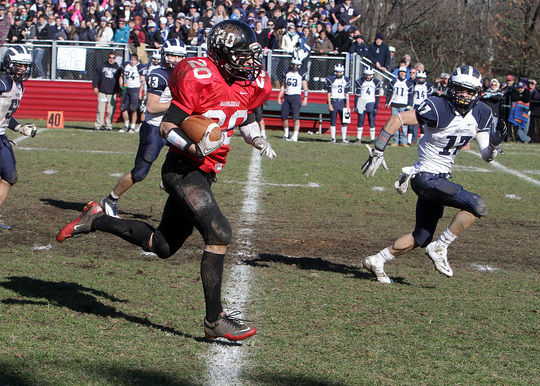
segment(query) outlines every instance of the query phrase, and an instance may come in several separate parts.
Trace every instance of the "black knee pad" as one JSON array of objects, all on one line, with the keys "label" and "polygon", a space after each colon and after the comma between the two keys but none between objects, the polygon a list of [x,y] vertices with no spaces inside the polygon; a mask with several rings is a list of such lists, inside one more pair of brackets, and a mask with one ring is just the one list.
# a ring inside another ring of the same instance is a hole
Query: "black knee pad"
[{"label": "black knee pad", "polygon": [[167,241],[160,231],[158,230],[153,233],[152,238],[152,249],[150,250],[147,244],[143,249],[146,251],[150,251],[156,253],[158,257],[164,259],[169,258],[172,254],[170,247]]},{"label": "black knee pad", "polygon": [[227,245],[231,243],[232,237],[232,229],[229,222],[226,217],[219,213],[219,215],[214,216],[212,220],[209,225],[210,225],[209,233],[205,241],[207,244],[214,245]]},{"label": "black knee pad", "polygon": [[487,215],[488,211],[487,204],[485,200],[480,196],[476,194],[473,193],[469,199],[469,203],[471,208],[471,213],[477,217],[481,217]]}]

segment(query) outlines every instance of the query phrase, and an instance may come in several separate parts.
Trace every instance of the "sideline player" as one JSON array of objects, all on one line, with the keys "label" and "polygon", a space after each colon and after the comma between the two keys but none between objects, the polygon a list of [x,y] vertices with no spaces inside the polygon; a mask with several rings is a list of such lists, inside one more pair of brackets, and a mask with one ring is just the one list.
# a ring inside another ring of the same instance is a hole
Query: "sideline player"
[{"label": "sideline player", "polygon": [[[426,249],[426,253],[432,260],[437,271],[449,277],[454,275],[447,258],[447,248],[460,234],[471,226],[475,219],[487,215],[487,205],[483,198],[448,180],[451,176],[451,168],[459,149],[467,145],[471,139],[476,139],[483,159],[490,163],[497,155],[496,149],[506,134],[504,128],[500,131],[493,127],[491,109],[478,99],[482,85],[480,72],[471,66],[464,65],[455,69],[451,75],[447,96],[443,97],[433,96],[423,101],[417,109],[404,112],[392,116],[385,125],[374,144],[375,149],[370,149],[370,156],[362,168],[365,175],[371,177],[376,173],[377,169],[384,161],[383,153],[393,134],[403,125],[426,124],[425,134],[420,140],[418,147],[419,160],[410,168],[404,168],[405,173],[401,175],[395,186],[398,193],[405,194],[410,179],[412,189],[418,196],[416,207],[416,224],[413,232],[403,235],[392,244],[378,253],[363,260],[363,266],[374,274],[381,283],[392,283],[384,271],[385,263],[419,246]],[[436,241],[432,241],[438,222],[446,206],[460,209],[447,228]]]},{"label": "sideline player", "polygon": [[169,76],[178,63],[186,56],[186,49],[183,42],[178,39],[172,39],[165,42],[161,48],[161,66],[152,70],[146,77],[148,93],[147,102],[147,112],[140,129],[140,141],[133,169],[120,178],[117,184],[108,196],[101,201],[101,207],[109,216],[118,217],[118,198],[136,183],[145,179],[153,163],[157,158],[162,148],[168,142],[160,135],[159,128],[163,116],[169,107],[172,98],[168,85]]},{"label": "sideline player", "polygon": [[[13,116],[19,106],[24,90],[22,82],[28,79],[32,71],[32,57],[25,46],[16,45],[8,48],[4,55],[1,68],[3,72],[0,76],[0,170],[0,206],[4,203],[11,188],[17,182],[18,176],[16,168],[16,162],[11,144],[5,133],[7,128],[21,133],[26,136],[34,137],[38,131],[34,124],[20,124]],[[0,229],[11,229],[11,226],[0,223]]]},{"label": "sideline player", "polygon": [[342,64],[337,64],[334,68],[334,74],[326,78],[328,104],[331,117],[330,127],[331,135],[331,142],[336,143],[336,127],[338,114],[341,123],[342,143],[350,143],[347,139],[347,124],[343,122],[343,110],[345,107],[348,111],[350,107],[349,97],[350,85],[350,81],[348,77],[343,75],[345,70]]},{"label": "sideline player", "polygon": [[[298,71],[302,62],[299,59],[293,58],[291,62],[291,68],[288,72],[284,72],[279,93],[277,100],[278,104],[282,105],[281,111],[281,115],[284,131],[284,139],[289,141],[289,126],[288,121],[289,113],[291,113],[294,124],[293,125],[294,131],[293,135],[290,139],[290,141],[297,142],[300,126],[300,108],[307,105],[308,96],[307,73]],[[304,97],[302,101],[301,95],[302,89],[304,93]]]},{"label": "sideline player", "polygon": [[[413,82],[406,78],[408,68],[403,66],[398,68],[397,77],[390,82],[387,89],[386,99],[386,103],[385,107],[387,108],[391,105],[391,113],[394,115],[411,109],[413,101]],[[405,124],[399,131],[394,134],[394,141],[390,146],[401,146],[408,147],[407,138],[408,129]]]},{"label": "sideline player", "polygon": [[358,114],[357,133],[357,137],[358,141],[361,141],[363,130],[363,126],[366,113],[368,116],[369,130],[371,142],[375,140],[375,121],[379,105],[381,86],[381,80],[374,78],[374,71],[370,66],[363,71],[363,78],[360,78],[355,81],[355,110]]},{"label": "sideline player", "polygon": [[[422,71],[418,71],[414,82],[413,95],[413,108],[417,109],[420,104],[429,96],[433,95],[434,91],[433,87],[430,83],[426,82],[427,78],[426,72]],[[409,145],[417,143],[418,139],[418,130],[419,126],[420,126],[420,139],[424,133],[424,124],[420,124],[422,125],[409,125],[408,128],[408,133],[407,142]]]},{"label": "sideline player", "polygon": [[[144,97],[143,93],[144,91],[142,79],[144,75],[143,74],[143,65],[138,60],[138,56],[132,53],[129,62],[123,68],[119,79],[119,83],[123,90],[123,94],[121,98],[121,110],[124,121],[124,128],[119,130],[119,132],[135,132],[139,102]],[[131,127],[130,124],[130,116],[131,118]]]},{"label": "sideline player", "polygon": [[[142,221],[119,219],[104,214],[97,203],[90,202],[78,218],[64,227],[56,237],[59,242],[75,235],[98,230],[114,234],[163,258],[168,258],[180,248],[196,227],[206,242],[201,261],[201,274],[206,306],[206,315],[204,322],[206,337],[224,337],[230,340],[243,340],[253,335],[257,331],[235,317],[236,313],[226,314],[223,310],[221,302],[221,286],[225,253],[232,237],[232,231],[229,222],[220,209],[211,190],[211,185],[226,163],[234,128],[238,126],[245,141],[261,151],[262,155],[273,159],[276,155],[268,141],[262,138],[252,110],[265,102],[269,97],[271,89],[270,77],[262,68],[261,57],[262,49],[253,30],[244,22],[237,20],[226,20],[215,25],[208,36],[208,57],[196,57],[183,60],[175,69],[168,80],[173,100],[160,125],[161,133],[171,145],[162,169],[162,180],[169,197],[164,208],[161,222],[157,229]],[[217,121],[222,130],[222,138],[216,142],[209,139],[210,128],[199,143],[194,144],[179,127],[186,117],[197,114],[202,114]]]}]

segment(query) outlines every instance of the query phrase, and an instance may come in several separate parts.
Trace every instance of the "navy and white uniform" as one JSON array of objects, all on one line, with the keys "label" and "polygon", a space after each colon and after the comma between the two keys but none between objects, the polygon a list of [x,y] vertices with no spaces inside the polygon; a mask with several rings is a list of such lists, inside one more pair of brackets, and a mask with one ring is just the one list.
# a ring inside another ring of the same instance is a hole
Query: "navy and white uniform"
[{"label": "navy and white uniform", "polygon": [[121,111],[129,110],[133,111],[137,110],[140,101],[139,97],[140,89],[142,82],[142,76],[144,76],[144,64],[139,63],[135,66],[133,66],[129,63],[123,67],[123,71],[122,73],[124,86],[127,88],[121,99]]},{"label": "navy and white uniform", "polygon": [[350,91],[350,80],[347,76],[337,77],[336,75],[332,75],[326,78],[326,83],[327,91],[330,95],[330,99],[333,109],[330,113],[331,117],[331,126],[336,126],[337,121],[337,117],[339,114],[340,121],[343,126],[342,118],[343,120],[343,110],[346,106],[346,100]]},{"label": "navy and white uniform", "polygon": [[425,135],[420,139],[418,147],[418,155],[419,159],[410,170],[411,177],[411,187],[418,197],[416,209],[416,223],[413,235],[417,244],[422,247],[427,246],[432,240],[438,221],[442,217],[445,205],[468,211],[479,218],[487,213],[487,206],[485,202],[479,195],[467,191],[460,185],[450,182],[452,166],[459,149],[467,145],[479,132],[488,131],[492,123],[492,113],[489,107],[480,101],[463,117],[446,98],[432,96],[423,101],[416,109],[416,116],[420,124],[425,124]]},{"label": "navy and white uniform", "polygon": [[367,113],[369,122],[369,127],[374,129],[376,114],[379,104],[380,92],[382,85],[379,79],[372,77],[371,81],[364,78],[357,79],[355,82],[355,105],[358,115],[358,120],[357,127],[362,129],[366,113]]},{"label": "navy and white uniform", "polygon": [[23,95],[24,89],[22,82],[16,82],[7,74],[0,75],[0,178],[6,181],[12,185],[16,183],[18,178],[18,174],[16,168],[16,162],[11,144],[5,134],[12,116],[18,108]]},{"label": "navy and white uniform", "polygon": [[[434,93],[434,87],[429,83],[425,82],[421,84],[415,81],[413,91],[413,108],[417,108],[422,102]],[[418,126],[420,126],[420,133],[424,135],[424,123],[419,125],[409,125],[408,130],[409,134],[413,134],[411,139],[413,143],[416,143],[418,138]]]},{"label": "navy and white uniform", "polygon": [[[160,135],[159,128],[165,111],[158,113],[146,113],[144,122],[141,124],[140,133],[140,139],[134,167],[131,171],[131,175],[134,182],[141,182],[147,175],[153,162],[157,159],[162,148],[166,145],[167,141]],[[159,67],[151,71],[146,77],[146,82],[148,94],[154,94],[160,96],[159,103],[169,103],[172,99],[171,93],[168,84],[168,79],[170,75],[170,71],[162,67]]]},{"label": "navy and white uniform", "polygon": [[[394,79],[389,83],[386,96],[387,102],[390,101],[392,115],[395,115],[401,112],[406,111],[407,107],[413,107],[413,92],[414,86],[413,82],[407,79],[403,79],[399,78]],[[394,143],[405,144],[407,143],[407,137],[408,127],[404,124],[394,136]]]},{"label": "navy and white uniform", "polygon": [[283,74],[281,81],[285,86],[285,94],[281,109],[281,117],[283,120],[288,119],[289,113],[293,114],[291,118],[295,120],[299,119],[300,114],[301,102],[302,82],[307,80],[307,75],[305,72],[297,71],[289,71]]}]

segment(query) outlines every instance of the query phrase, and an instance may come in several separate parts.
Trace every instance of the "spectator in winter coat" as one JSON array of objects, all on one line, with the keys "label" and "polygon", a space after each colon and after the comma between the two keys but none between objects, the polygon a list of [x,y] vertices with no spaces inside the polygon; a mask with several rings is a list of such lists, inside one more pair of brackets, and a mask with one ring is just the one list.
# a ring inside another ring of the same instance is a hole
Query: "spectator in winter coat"
[{"label": "spectator in winter coat", "polygon": [[67,30],[62,22],[62,20],[58,15],[55,19],[55,24],[51,29],[51,34],[50,36],[51,40],[67,40]]},{"label": "spectator in winter coat", "polygon": [[88,20],[84,22],[85,26],[84,27],[79,34],[79,40],[82,41],[96,41],[97,36],[97,32],[94,27],[93,29],[92,23],[90,20]]},{"label": "spectator in winter coat", "polygon": [[499,118],[501,113],[503,94],[499,87],[499,81],[494,77],[489,84],[489,88],[482,92],[480,99],[491,108],[493,115],[493,122],[496,128],[497,127]]},{"label": "spectator in winter coat", "polygon": [[128,43],[129,41],[130,33],[130,29],[129,25],[126,25],[125,19],[121,18],[118,21],[118,28],[114,33],[113,41],[117,43]]},{"label": "spectator in winter coat", "polygon": [[390,64],[390,52],[388,46],[383,41],[383,37],[381,33],[377,33],[374,41],[369,47],[368,55],[368,59],[372,61],[378,69],[384,71],[388,71]]},{"label": "spectator in winter coat", "polygon": [[367,45],[364,41],[363,37],[360,32],[356,31],[354,35],[354,40],[351,45],[349,49],[349,53],[355,53],[363,57],[367,56],[368,55],[368,51],[369,49]]},{"label": "spectator in winter coat", "polygon": [[318,38],[316,38],[312,48],[312,52],[315,53],[320,53],[325,54],[329,53],[334,52],[334,48],[332,43],[328,37],[327,36],[327,32],[324,30],[322,30]]},{"label": "spectator in winter coat", "polygon": [[300,39],[299,35],[297,34],[296,29],[294,24],[290,23],[287,27],[287,31],[283,36],[281,43],[281,49],[284,50],[289,53],[293,53],[292,52],[296,46]]}]

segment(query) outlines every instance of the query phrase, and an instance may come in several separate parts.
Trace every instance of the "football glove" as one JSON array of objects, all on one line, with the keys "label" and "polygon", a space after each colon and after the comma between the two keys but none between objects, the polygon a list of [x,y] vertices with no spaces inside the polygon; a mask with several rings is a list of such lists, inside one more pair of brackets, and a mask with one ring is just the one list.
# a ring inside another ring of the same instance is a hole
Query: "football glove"
[{"label": "football glove", "polygon": [[496,128],[494,125],[491,125],[490,130],[489,136],[490,138],[490,146],[491,144],[494,148],[495,147],[499,146],[506,137],[507,135],[507,128],[505,122],[501,122],[501,124],[498,124]]},{"label": "football glove", "polygon": [[222,132],[221,138],[215,141],[210,140],[209,136],[212,131],[213,126],[208,127],[200,141],[196,145],[196,150],[197,156],[201,157],[201,158],[206,156],[221,147],[225,140],[226,136],[226,132]]},{"label": "football glove", "polygon": [[403,195],[407,192],[409,185],[409,183],[411,176],[410,174],[402,173],[398,178],[394,185],[395,189],[398,194]]},{"label": "football glove", "polygon": [[33,124],[26,124],[22,125],[20,124],[15,127],[15,131],[22,133],[23,135],[28,136],[34,137],[37,133],[37,127]]},{"label": "football glove", "polygon": [[366,148],[367,147],[370,154],[368,158],[361,168],[364,175],[368,177],[373,177],[375,174],[378,168],[382,165],[384,169],[388,171],[388,168],[384,159],[383,152],[372,148],[366,144]]},{"label": "football glove", "polygon": [[253,141],[253,143],[254,147],[260,150],[260,152],[261,156],[265,156],[271,159],[276,158],[277,156],[275,152],[272,148],[269,142],[265,139],[261,137],[256,137]]}]

